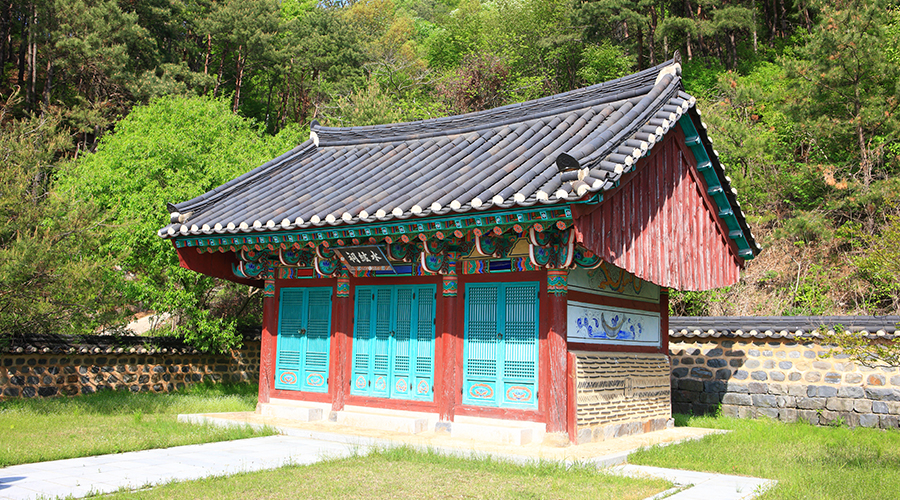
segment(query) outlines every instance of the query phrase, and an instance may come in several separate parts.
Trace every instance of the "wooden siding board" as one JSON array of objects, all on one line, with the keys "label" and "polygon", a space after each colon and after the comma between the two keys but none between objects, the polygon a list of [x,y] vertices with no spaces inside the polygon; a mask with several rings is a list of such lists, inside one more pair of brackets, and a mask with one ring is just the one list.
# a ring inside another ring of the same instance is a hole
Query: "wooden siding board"
[{"label": "wooden siding board", "polygon": [[701,181],[692,157],[678,140],[684,140],[679,126],[676,134],[669,134],[650,156],[638,162],[636,171],[625,175],[619,187],[613,190],[597,209],[575,217],[581,243],[607,261],[625,269],[639,277],[668,288],[688,290],[703,290],[731,285],[737,281],[742,260],[737,257],[736,245],[727,238],[727,232],[717,214],[716,206],[705,190],[705,184]]}]

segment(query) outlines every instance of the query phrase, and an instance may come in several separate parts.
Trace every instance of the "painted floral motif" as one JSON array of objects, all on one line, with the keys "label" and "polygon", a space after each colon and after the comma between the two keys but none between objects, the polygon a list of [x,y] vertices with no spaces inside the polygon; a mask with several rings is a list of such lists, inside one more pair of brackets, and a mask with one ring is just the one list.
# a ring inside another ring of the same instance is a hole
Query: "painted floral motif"
[{"label": "painted floral motif", "polygon": [[524,402],[532,400],[532,392],[528,388],[520,386],[513,386],[507,389],[506,395],[507,399],[511,401]]},{"label": "painted floral motif", "polygon": [[464,274],[482,274],[486,272],[486,260],[468,260],[464,262],[463,268]]},{"label": "painted floral motif", "polygon": [[568,288],[568,277],[567,279],[568,270],[549,270],[547,276],[547,282],[548,292],[555,295],[563,295],[567,294]]},{"label": "painted floral motif", "polygon": [[375,379],[374,389],[381,392],[385,391],[386,387],[386,382],[384,378],[385,377],[380,376]]},{"label": "painted floral motif", "polygon": [[356,378],[355,382],[355,386],[357,389],[361,389],[361,390],[366,388],[366,380],[364,376],[360,375]]},{"label": "painted floral motif", "polygon": [[444,275],[442,282],[442,292],[443,296],[449,297],[453,297],[457,296],[458,292],[458,285],[457,276],[453,275]]},{"label": "painted floral motif", "polygon": [[488,399],[493,398],[493,389],[489,385],[483,384],[473,384],[470,388],[469,393],[471,397],[479,399]]},{"label": "painted floral motif", "polygon": [[287,371],[281,373],[280,378],[280,382],[284,384],[291,385],[295,384],[297,380],[296,373]]},{"label": "painted floral motif", "polygon": [[408,384],[406,380],[407,379],[402,378],[398,379],[395,385],[395,390],[400,393],[406,393],[408,389]]},{"label": "painted floral motif", "polygon": [[429,389],[429,384],[427,381],[423,380],[418,383],[417,388],[417,394],[422,395],[427,393]]},{"label": "painted floral motif", "polygon": [[632,318],[622,313],[615,313],[608,319],[605,312],[600,312],[599,318],[596,311],[585,311],[583,316],[576,318],[576,324],[578,329],[577,333],[588,338],[623,340],[634,340],[643,334],[643,325],[641,320]]},{"label": "painted floral motif", "polygon": [[644,282],[640,279],[625,271],[603,262],[598,268],[591,270],[588,274],[591,280],[591,285],[599,289],[604,289],[625,294],[640,296]]},{"label": "painted floral motif", "polygon": [[322,387],[325,383],[325,378],[320,374],[314,373],[308,375],[306,382],[308,386],[315,387]]}]

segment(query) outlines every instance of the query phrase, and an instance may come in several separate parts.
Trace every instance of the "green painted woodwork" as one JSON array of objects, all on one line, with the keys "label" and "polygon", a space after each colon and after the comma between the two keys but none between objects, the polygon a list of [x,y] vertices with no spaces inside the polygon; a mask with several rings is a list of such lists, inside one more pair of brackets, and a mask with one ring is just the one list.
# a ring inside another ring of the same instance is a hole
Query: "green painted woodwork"
[{"label": "green painted woodwork", "polygon": [[466,289],[464,359],[463,366],[463,403],[481,406],[516,408],[536,408],[538,396],[538,367],[539,285],[536,281],[507,283],[467,284]]},{"label": "green painted woodwork", "polygon": [[331,327],[331,302],[332,287],[316,287],[314,288],[283,288],[281,292],[276,354],[275,388],[280,389],[317,392],[327,392]]},{"label": "green painted woodwork", "polygon": [[748,260],[753,259],[755,255],[749,244],[747,237],[742,230],[715,168],[711,168],[712,164],[698,132],[693,122],[688,114],[684,114],[678,122],[681,126],[686,138],[685,142],[694,155],[698,170],[703,178],[707,187],[707,192],[717,205],[718,215],[726,224],[729,232],[728,236],[738,245],[738,252],[741,257]]},{"label": "green painted woodwork", "polygon": [[378,286],[356,287],[355,322],[353,339],[351,394],[396,399],[433,400],[435,308],[436,287],[432,285],[411,286]]},{"label": "green painted woodwork", "polygon": [[398,242],[404,235],[412,240],[422,233],[428,239],[439,236],[448,237],[457,229],[464,232],[478,228],[485,232],[495,227],[507,228],[516,225],[539,223],[548,228],[559,220],[568,223],[572,221],[572,210],[567,206],[537,209],[531,208],[452,217],[431,218],[413,222],[407,221],[391,223],[343,225],[330,228],[315,227],[303,230],[273,232],[262,235],[216,235],[185,237],[176,237],[175,244],[177,248],[192,247],[217,247],[291,244],[296,243],[302,244],[343,241],[351,245],[353,237],[367,243],[370,237],[380,241],[388,237]]}]

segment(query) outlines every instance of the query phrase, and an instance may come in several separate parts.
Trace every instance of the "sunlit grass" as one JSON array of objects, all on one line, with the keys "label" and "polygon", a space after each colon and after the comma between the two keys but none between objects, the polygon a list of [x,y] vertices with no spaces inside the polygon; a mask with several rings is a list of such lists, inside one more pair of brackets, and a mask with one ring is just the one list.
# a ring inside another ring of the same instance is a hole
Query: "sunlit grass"
[{"label": "sunlit grass", "polygon": [[171,484],[143,491],[117,494],[110,498],[161,499],[177,498],[242,500],[250,498],[283,499],[488,499],[497,500],[514,499],[635,500],[644,499],[669,488],[670,484],[661,480],[640,480],[605,474],[594,467],[577,467],[568,469],[554,462],[523,466],[486,458],[468,458],[450,457],[403,448],[392,448],[350,458],[329,460],[306,466],[292,466],[273,470]]},{"label": "sunlit grass", "polygon": [[692,417],[678,416],[677,424],[733,430],[726,434],[708,436],[700,440],[667,447],[657,447],[630,455],[628,461],[636,464],[751,476],[779,480],[778,486],[759,498],[763,500],[784,499],[900,499],[900,431],[838,427],[818,427],[803,423],[786,423],[764,419],[753,420],[718,417]]},{"label": "sunlit grass", "polygon": [[248,428],[229,428],[181,423],[176,421],[176,415],[183,413],[253,411],[257,397],[257,387],[249,385],[220,384],[216,385],[196,385],[179,392],[164,394],[106,391],[95,394],[70,398],[24,399],[0,402],[0,466],[96,455],[235,439],[272,434],[272,430],[255,430]]}]

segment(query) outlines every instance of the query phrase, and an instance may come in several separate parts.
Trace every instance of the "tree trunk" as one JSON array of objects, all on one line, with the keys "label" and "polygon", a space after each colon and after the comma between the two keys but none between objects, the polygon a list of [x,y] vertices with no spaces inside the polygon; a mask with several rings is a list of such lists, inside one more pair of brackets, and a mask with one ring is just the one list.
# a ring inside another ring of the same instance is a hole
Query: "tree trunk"
[{"label": "tree trunk", "polygon": [[274,89],[275,76],[271,74],[270,79],[270,83],[267,95],[266,111],[265,116],[265,124],[266,130],[269,130],[270,118],[272,98],[273,89]]},{"label": "tree trunk", "polygon": [[222,82],[223,73],[224,69],[224,65],[226,56],[229,50],[229,44],[226,44],[223,48],[222,55],[220,59],[220,63],[218,71],[217,78],[214,88],[213,96],[217,97],[218,92]]},{"label": "tree trunk", "polygon": [[30,5],[28,40],[28,77],[27,96],[26,100],[32,110],[36,101],[36,77],[37,73],[36,68],[37,64],[36,57],[37,47],[35,30],[37,25],[37,17],[36,6],[33,1]]},{"label": "tree trunk", "polygon": [[207,33],[207,48],[204,60],[204,76],[208,76],[209,65],[211,56],[212,46],[212,35]]},{"label": "tree trunk", "polygon": [[235,97],[233,107],[233,113],[237,113],[240,105],[241,91],[242,83],[246,59],[246,55],[243,51],[243,46],[239,46],[236,60]]},{"label": "tree trunk", "polygon": [[644,46],[643,48],[644,42],[643,31],[640,26],[637,31],[638,31],[637,35],[638,41],[638,71],[645,69],[644,62]]},{"label": "tree trunk", "polygon": [[778,19],[777,0],[772,0],[771,5],[766,1],[765,5],[767,12],[766,14],[770,32],[769,37],[769,43],[770,47],[774,47],[774,39],[776,38],[778,30]]},{"label": "tree trunk", "polygon": [[[708,48],[704,37],[702,31],[698,30],[699,48],[701,55],[708,55]],[[698,27],[701,19],[702,11],[702,5],[698,5],[696,16],[692,9],[687,12],[689,12],[692,19]],[[690,9],[690,4],[686,2],[687,7]]]},{"label": "tree trunk", "polygon": [[729,30],[728,34],[730,43],[728,49],[729,49],[731,68],[732,70],[736,69],[736,49],[735,30]]},{"label": "tree trunk", "polygon": [[752,18],[752,36],[753,48],[754,54],[758,54],[758,37],[756,21],[756,10],[754,7]]},{"label": "tree trunk", "polygon": [[802,3],[804,2],[798,2],[798,7],[800,15],[802,22],[808,33],[812,33],[812,21],[807,6]]},{"label": "tree trunk", "polygon": [[23,16],[21,26],[21,34],[22,34],[20,43],[18,59],[18,70],[17,81],[18,85],[22,85],[25,77],[27,46],[27,32],[28,28],[27,21]]},{"label": "tree trunk", "polygon": [[47,76],[45,84],[43,91],[43,100],[45,106],[49,106],[50,102],[52,88],[53,82],[53,70],[52,59],[48,57],[47,68]]},{"label": "tree trunk", "polygon": [[784,0],[779,0],[780,10],[781,34],[781,38],[785,38],[787,30],[786,11]]},{"label": "tree trunk", "polygon": [[655,34],[657,23],[657,15],[656,10],[654,5],[650,5],[650,26],[649,39],[650,61],[650,66],[656,66],[655,47]]},{"label": "tree trunk", "polygon": [[11,49],[9,41],[11,14],[11,0],[0,0],[0,68],[2,68],[9,59],[11,55]]}]

